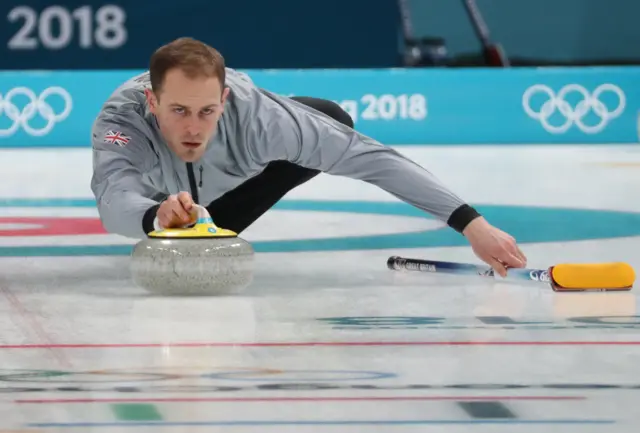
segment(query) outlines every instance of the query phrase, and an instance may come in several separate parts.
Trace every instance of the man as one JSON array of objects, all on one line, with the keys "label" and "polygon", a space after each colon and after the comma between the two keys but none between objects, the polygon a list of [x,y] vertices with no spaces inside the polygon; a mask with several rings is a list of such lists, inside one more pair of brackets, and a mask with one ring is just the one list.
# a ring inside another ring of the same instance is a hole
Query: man
[{"label": "man", "polygon": [[366,181],[439,218],[466,237],[477,255],[504,276],[508,267],[523,267],[527,261],[512,237],[494,227],[423,168],[390,148],[356,132],[349,115],[333,102],[314,98],[286,98],[256,87],[247,76],[226,67],[223,57],[211,47],[190,38],[180,38],[158,49],[151,58],[149,71],[123,84],[105,103],[92,128],[94,172],[91,183],[102,222],[107,231],[138,239],[158,228],[182,227],[194,223],[192,208],[195,203],[205,205],[216,225],[240,233],[267,211],[290,190],[323,172]]}]

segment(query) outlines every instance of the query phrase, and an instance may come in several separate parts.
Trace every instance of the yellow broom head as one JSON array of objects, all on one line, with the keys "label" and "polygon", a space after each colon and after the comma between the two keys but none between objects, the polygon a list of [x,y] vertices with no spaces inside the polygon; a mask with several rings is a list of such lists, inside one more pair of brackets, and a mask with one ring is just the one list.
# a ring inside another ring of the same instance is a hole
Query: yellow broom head
[{"label": "yellow broom head", "polygon": [[550,269],[551,277],[555,289],[562,290],[630,290],[634,283],[635,279],[635,271],[629,264],[621,262],[614,262],[610,263],[593,263],[577,264],[573,263],[559,264],[554,266]]}]

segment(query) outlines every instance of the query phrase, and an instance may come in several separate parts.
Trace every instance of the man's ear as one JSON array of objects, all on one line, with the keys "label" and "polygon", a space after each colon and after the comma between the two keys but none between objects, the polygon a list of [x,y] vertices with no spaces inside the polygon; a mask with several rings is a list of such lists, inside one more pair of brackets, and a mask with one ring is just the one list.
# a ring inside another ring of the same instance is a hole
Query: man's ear
[{"label": "man's ear", "polygon": [[154,92],[150,89],[145,89],[144,93],[148,104],[152,113],[155,114],[157,109],[158,101],[156,96]]},{"label": "man's ear", "polygon": [[223,104],[225,103],[228,96],[230,92],[230,88],[229,87],[225,87],[225,88],[222,95],[221,101]]}]

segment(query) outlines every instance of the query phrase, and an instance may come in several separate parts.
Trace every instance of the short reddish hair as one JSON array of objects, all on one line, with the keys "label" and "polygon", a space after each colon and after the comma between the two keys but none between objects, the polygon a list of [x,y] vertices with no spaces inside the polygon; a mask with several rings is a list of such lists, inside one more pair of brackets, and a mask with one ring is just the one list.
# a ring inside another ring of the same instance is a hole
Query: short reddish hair
[{"label": "short reddish hair", "polygon": [[161,91],[164,79],[168,71],[177,68],[181,69],[186,75],[192,78],[201,77],[215,77],[219,79],[222,87],[225,87],[225,61],[222,55],[217,50],[202,42],[192,38],[184,37],[175,40],[157,49],[151,57],[149,70],[150,74],[151,87],[155,93]]}]

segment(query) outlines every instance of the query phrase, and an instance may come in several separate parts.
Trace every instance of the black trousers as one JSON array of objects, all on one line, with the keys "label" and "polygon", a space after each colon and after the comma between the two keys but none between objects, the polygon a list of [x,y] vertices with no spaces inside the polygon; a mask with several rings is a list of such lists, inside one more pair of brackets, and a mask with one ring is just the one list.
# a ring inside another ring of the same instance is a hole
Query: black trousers
[{"label": "black trousers", "polygon": [[[288,192],[318,175],[319,171],[302,167],[286,161],[272,161],[261,173],[220,197],[208,205],[207,209],[216,225],[222,228],[228,229],[238,233],[242,232],[277,203]],[[295,100],[321,112],[352,128],[354,127],[352,119],[340,106],[329,100],[307,97],[291,97]]]}]

